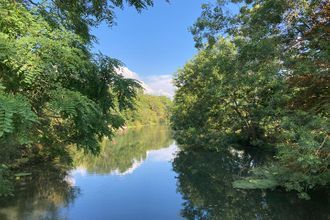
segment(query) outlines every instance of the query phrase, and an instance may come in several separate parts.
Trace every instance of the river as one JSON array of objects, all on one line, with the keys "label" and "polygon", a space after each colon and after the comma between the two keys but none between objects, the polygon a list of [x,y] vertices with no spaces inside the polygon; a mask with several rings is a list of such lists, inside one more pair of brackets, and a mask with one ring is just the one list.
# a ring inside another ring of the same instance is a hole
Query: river
[{"label": "river", "polygon": [[278,191],[265,191],[257,190],[251,191],[237,190],[232,187],[231,183],[245,172],[243,168],[254,163],[253,158],[248,154],[234,149],[218,153],[197,151],[181,151],[171,136],[170,130],[165,126],[151,126],[135,129],[130,129],[119,135],[112,140],[103,140],[101,154],[96,157],[78,152],[73,154],[75,168],[67,172],[59,172],[55,170],[41,169],[28,181],[17,186],[17,194],[13,197],[0,199],[0,220],[64,219],[73,220],[105,220],[109,219],[126,220],[136,219],[140,220],[203,219],[318,219],[329,219],[329,196],[321,193],[315,193],[309,201],[298,199],[295,194]]}]

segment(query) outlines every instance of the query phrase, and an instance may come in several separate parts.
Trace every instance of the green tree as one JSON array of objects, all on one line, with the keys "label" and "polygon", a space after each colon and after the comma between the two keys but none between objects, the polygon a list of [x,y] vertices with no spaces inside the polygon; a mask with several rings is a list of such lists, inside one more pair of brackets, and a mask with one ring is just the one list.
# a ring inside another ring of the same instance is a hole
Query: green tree
[{"label": "green tree", "polygon": [[[182,133],[187,137],[212,135],[230,142],[234,140],[249,146],[274,146],[277,152],[274,164],[255,172],[260,181],[266,179],[289,190],[298,190],[303,197],[307,197],[306,191],[312,188],[328,184],[330,179],[329,164],[330,145],[329,136],[329,80],[329,36],[328,21],[330,3],[322,0],[290,1],[260,0],[256,1],[240,0],[217,1],[215,5],[207,4],[203,5],[203,13],[191,29],[196,41],[196,46],[202,49],[196,58],[179,71],[176,81],[178,89],[175,99],[173,122],[178,134]],[[228,12],[225,8],[239,7],[238,13]],[[188,121],[187,125],[182,121]]]},{"label": "green tree", "polygon": [[[20,5],[1,1],[1,8],[1,25],[1,45],[3,45],[1,65],[2,73],[0,78],[3,89],[1,90],[3,95],[12,100],[13,104],[3,105],[4,116],[8,116],[3,119],[5,127],[1,129],[2,140],[6,139],[10,133],[18,133],[18,126],[14,127],[15,123],[10,120],[10,115],[17,114],[21,119],[17,123],[24,124],[27,131],[36,132],[31,136],[33,143],[39,143],[45,146],[75,144],[88,150],[96,152],[98,148],[98,139],[105,135],[111,136],[113,128],[117,128],[123,124],[117,122],[114,112],[115,106],[119,105],[120,110],[131,107],[136,90],[139,86],[138,82],[130,79],[125,79],[115,73],[114,68],[122,63],[118,61],[101,55],[94,55],[88,52],[88,48],[80,40],[79,36],[62,28],[54,29],[40,16],[33,14]],[[34,124],[33,128],[29,130],[27,121],[38,122]],[[14,95],[23,97],[16,99]]]},{"label": "green tree", "polygon": [[[59,158],[67,158],[68,146],[75,146],[88,152],[96,153],[100,150],[99,141],[104,137],[111,138],[115,130],[124,125],[124,120],[119,112],[133,107],[137,92],[141,87],[138,81],[131,79],[127,79],[116,73],[115,68],[123,65],[120,61],[98,54],[91,53],[89,43],[85,41],[87,36],[74,30],[80,26],[69,28],[72,22],[65,14],[64,10],[75,12],[75,8],[68,5],[57,7],[62,1],[55,1],[51,4],[47,1],[39,1],[35,4],[30,1],[12,1],[0,0],[0,137],[1,155],[0,162],[11,166],[25,163],[30,159],[49,160]],[[92,17],[96,12],[84,7],[85,12],[78,12],[81,18],[89,13]],[[137,1],[132,2],[139,9],[144,8],[146,3],[139,6]],[[78,7],[77,0],[71,3]],[[49,3],[51,8],[42,8]],[[60,14],[53,12],[57,8]],[[107,14],[104,10],[102,17]],[[85,1],[86,5],[89,5],[89,1]],[[118,7],[123,3],[118,2]],[[91,25],[87,22],[83,25]]]},{"label": "green tree", "polygon": [[242,63],[246,57],[245,50],[240,48],[244,43],[238,38],[231,41],[227,39],[221,39],[211,48],[202,51],[178,73],[175,82],[177,87],[179,88],[175,96],[175,102],[174,113],[172,119],[174,123],[174,129],[180,131],[198,130],[204,136],[213,131],[217,132],[217,137],[230,142],[234,139],[239,142],[252,146],[259,146],[265,144],[270,139],[275,137],[271,135],[276,129],[277,123],[275,122],[281,97],[274,94],[283,87],[281,77],[275,74],[281,68],[276,59],[271,62],[260,60],[258,65],[253,65],[249,63]]},{"label": "green tree", "polygon": [[125,110],[122,114],[125,120],[128,127],[132,127],[139,126],[157,124],[165,124],[169,123],[170,113],[171,113],[172,101],[168,98],[164,96],[156,96],[145,94],[141,91],[137,96],[134,109]]},{"label": "green tree", "polygon": [[153,0],[111,0],[107,1],[101,0],[72,0],[68,1],[56,0],[44,0],[40,1],[34,0],[15,0],[28,9],[32,9],[45,18],[49,24],[56,27],[63,25],[66,29],[74,31],[77,34],[87,43],[96,38],[90,34],[90,28],[97,26],[102,22],[106,22],[110,26],[115,25],[115,14],[114,10],[117,8],[123,9],[125,5],[133,7],[140,12],[144,9],[153,6]]}]

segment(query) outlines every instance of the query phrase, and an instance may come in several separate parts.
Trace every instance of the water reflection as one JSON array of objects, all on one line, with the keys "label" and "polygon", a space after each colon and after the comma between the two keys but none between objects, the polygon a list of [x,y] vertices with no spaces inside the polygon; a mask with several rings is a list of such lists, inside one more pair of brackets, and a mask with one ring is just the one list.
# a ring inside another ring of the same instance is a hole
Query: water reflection
[{"label": "water reflection", "polygon": [[[29,171],[33,177],[26,178],[21,185],[17,186],[17,191],[14,197],[0,199],[0,220],[70,219],[137,219],[176,219],[180,217],[179,213],[181,201],[176,192],[176,188],[174,174],[171,170],[171,163],[176,147],[173,143],[168,126],[153,126],[134,129],[130,129],[119,135],[111,141],[105,140],[102,144],[101,154],[96,157],[78,152],[73,152],[74,162],[77,168],[68,172],[62,169],[56,169],[50,165],[43,165]],[[133,174],[122,178],[127,174]]]},{"label": "water reflection", "polygon": [[77,168],[69,172],[61,169],[45,169],[52,166],[42,166],[30,171],[34,174],[32,179],[26,179],[25,184],[16,187],[19,189],[15,197],[0,199],[0,219],[6,220],[63,219],[75,220],[88,219],[120,219],[166,220],[179,219],[252,219],[329,219],[329,199],[327,194],[312,195],[312,200],[308,201],[298,200],[295,195],[274,191],[247,191],[233,189],[232,182],[237,179],[248,174],[249,169],[263,162],[254,158],[262,158],[254,152],[247,153],[241,150],[230,148],[221,152],[210,152],[184,149],[179,151],[171,138],[169,129],[164,126],[154,126],[137,129],[131,129],[116,137],[113,141],[105,140],[102,145],[101,154],[97,157],[75,152],[74,157]]},{"label": "water reflection", "polygon": [[131,173],[142,164],[147,157],[150,151],[168,147],[173,141],[171,138],[168,126],[162,125],[157,126],[148,126],[126,130],[112,140],[104,140],[102,144],[101,154],[96,157],[92,155],[85,155],[81,152],[76,152],[74,155],[74,160],[77,167],[79,167],[80,171],[85,170],[89,173],[106,174],[126,175]]},{"label": "water reflection", "polygon": [[178,153],[173,163],[174,170],[178,173],[177,180],[178,191],[181,193],[185,201],[180,215],[188,219],[289,219],[319,219],[329,219],[329,203],[327,195],[322,194],[318,194],[313,195],[313,199],[309,201],[305,201],[297,199],[296,195],[275,191],[253,191],[237,190],[232,187],[232,182],[239,177],[247,174],[245,169],[255,165],[255,162],[250,155],[239,152],[235,153],[233,150],[218,152],[210,152],[191,150],[186,150]]},{"label": "water reflection", "polygon": [[28,178],[17,186],[17,191],[14,197],[1,198],[0,203],[0,219],[4,220],[27,219],[25,220],[46,219],[62,219],[60,211],[61,207],[66,207],[76,199],[80,192],[78,188],[73,186],[67,178],[67,173],[59,168],[49,168],[52,166],[44,166],[43,170],[37,169],[30,170],[34,173],[33,178]]}]

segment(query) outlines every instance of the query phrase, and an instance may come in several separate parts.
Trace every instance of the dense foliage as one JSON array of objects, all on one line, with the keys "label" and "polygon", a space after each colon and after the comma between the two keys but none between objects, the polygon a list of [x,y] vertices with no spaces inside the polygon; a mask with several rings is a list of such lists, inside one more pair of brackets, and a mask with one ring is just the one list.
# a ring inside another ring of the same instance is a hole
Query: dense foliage
[{"label": "dense foliage", "polygon": [[[99,142],[102,137],[111,137],[116,129],[124,125],[124,120],[120,112],[133,107],[137,92],[141,87],[138,81],[131,79],[127,79],[116,73],[115,68],[122,65],[120,61],[98,54],[91,53],[89,32],[79,30],[86,29],[91,25],[95,25],[105,19],[113,19],[113,13],[109,10],[123,6],[123,1],[110,1],[110,5],[103,1],[51,1],[14,1],[0,0],[0,154],[0,164],[5,164],[17,167],[33,158],[40,160],[59,159],[66,157],[68,146],[75,146],[88,152],[96,153],[100,150]],[[127,1],[140,10],[153,3],[149,1]],[[2,186],[7,183],[7,169],[0,168],[0,181]],[[9,193],[1,188],[0,194]]]},{"label": "dense foliage", "polygon": [[[328,184],[330,180],[329,163],[330,163],[329,116],[330,91],[329,87],[330,79],[329,71],[330,49],[329,12],[330,2],[322,0],[309,0],[289,1],[285,0],[229,1],[218,1],[216,5],[203,5],[203,13],[191,29],[196,41],[196,45],[201,49],[197,56],[179,71],[175,81],[178,88],[174,103],[173,126],[177,134],[185,139],[197,139],[210,138],[228,145],[235,143],[246,147],[273,148],[277,151],[273,163],[255,171],[254,179],[236,183],[235,186],[251,188],[251,182],[266,181],[271,186],[276,185],[284,187],[288,190],[297,190],[303,198],[309,196],[305,193],[312,188]],[[239,8],[238,12],[226,12],[225,8]]]},{"label": "dense foliage", "polygon": [[157,124],[164,124],[169,123],[170,114],[172,103],[170,99],[164,96],[156,96],[147,94],[143,94],[141,91],[137,96],[134,109],[125,110],[122,115],[125,120],[128,127],[132,127],[139,126]]},{"label": "dense foliage", "polygon": [[153,6],[153,0],[110,0],[106,1],[102,0],[72,0],[68,1],[58,0],[44,0],[40,1],[36,0],[16,0],[27,8],[31,9],[45,18],[49,24],[57,26],[62,25],[68,30],[70,30],[82,37],[85,42],[90,42],[94,37],[90,33],[90,27],[97,26],[102,22],[106,22],[111,27],[115,22],[115,17],[114,8],[124,8],[125,5],[131,6],[140,11],[150,6]]}]

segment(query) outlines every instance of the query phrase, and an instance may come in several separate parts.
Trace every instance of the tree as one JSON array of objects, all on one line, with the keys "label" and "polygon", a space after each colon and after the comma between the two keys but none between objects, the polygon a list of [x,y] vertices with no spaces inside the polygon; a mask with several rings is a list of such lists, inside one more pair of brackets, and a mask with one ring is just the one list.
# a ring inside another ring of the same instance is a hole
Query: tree
[{"label": "tree", "polygon": [[[198,131],[200,137],[215,133],[217,138],[243,143],[248,146],[274,146],[277,152],[274,165],[255,172],[257,178],[270,180],[286,189],[299,191],[301,196],[308,197],[304,192],[314,187],[328,184],[330,176],[329,167],[330,146],[329,135],[329,79],[329,31],[327,27],[329,15],[330,2],[321,0],[299,1],[276,1],[272,0],[244,1],[218,1],[216,5],[204,5],[202,14],[191,29],[196,41],[196,46],[201,49],[197,57],[179,72],[176,81],[179,90],[176,95],[173,120],[175,129],[191,136]],[[239,7],[238,13],[226,12],[225,8],[230,8]],[[192,123],[179,123],[182,119]],[[202,124],[202,132],[198,124]]]},{"label": "tree", "polygon": [[134,99],[140,86],[139,82],[131,79],[126,79],[115,73],[115,67],[123,64],[119,61],[102,55],[91,54],[88,46],[80,36],[60,25],[55,27],[49,24],[42,14],[33,10],[29,10],[21,4],[10,1],[0,0],[0,125],[0,139],[1,151],[5,153],[1,157],[2,163],[7,163],[20,158],[29,158],[33,155],[37,155],[43,159],[50,159],[65,154],[67,146],[72,145],[90,152],[97,153],[99,149],[99,140],[105,136],[111,137],[116,129],[123,125],[124,121],[118,112],[128,108],[132,108],[134,104]]},{"label": "tree", "polygon": [[[174,127],[175,130],[188,130],[191,128],[198,128],[203,136],[208,131],[217,131],[217,136],[224,141],[231,141],[233,138],[240,142],[250,146],[259,146],[264,144],[270,139],[274,138],[271,134],[276,128],[277,109],[279,105],[280,101],[278,96],[274,94],[283,87],[281,77],[275,75],[280,68],[280,66],[275,58],[272,62],[258,60],[259,65],[254,65],[248,62],[244,63],[244,59],[252,54],[246,54],[247,49],[241,47],[245,43],[238,38],[231,41],[227,39],[221,39],[211,48],[202,51],[189,63],[179,72],[175,80],[178,90],[175,97],[175,104],[173,117]],[[267,48],[266,51],[272,51]]]},{"label": "tree", "polygon": [[169,123],[170,113],[171,115],[171,109],[172,103],[170,99],[164,96],[157,96],[145,94],[144,95],[142,90],[137,96],[136,102],[135,104],[135,108],[124,111],[122,114],[126,122],[126,126],[140,126],[158,124],[164,124]]},{"label": "tree", "polygon": [[91,41],[93,38],[90,33],[90,27],[97,26],[104,21],[110,26],[115,25],[115,14],[114,12],[115,8],[123,8],[127,4],[138,10],[139,12],[148,7],[153,5],[153,0],[112,0],[108,1],[100,0],[72,0],[68,1],[58,0],[45,0],[41,1],[27,0],[16,0],[29,9],[37,10],[39,14],[43,16],[51,25],[55,26],[64,25],[66,29],[72,30],[83,38],[87,42]]},{"label": "tree", "polygon": [[[123,8],[126,3],[139,11],[153,5],[153,0],[122,1],[114,0],[109,1],[97,0],[76,0],[72,1],[52,0],[35,1],[31,0],[16,0],[12,1],[0,0],[0,150],[1,154],[0,165],[5,164],[9,165],[9,171],[13,166],[18,167],[32,159],[39,160],[68,159],[68,146],[74,146],[94,154],[98,153],[100,148],[99,143],[103,137],[111,138],[115,130],[124,125],[125,121],[120,112],[134,107],[134,100],[141,86],[137,80],[127,79],[116,73],[115,68],[123,65],[120,61],[100,54],[93,54],[89,48],[94,38],[90,33],[89,29],[105,21],[110,25],[114,24],[114,8]],[[7,168],[5,172],[0,172],[0,180],[7,183],[8,175]],[[1,188],[0,194],[7,193],[5,189]]]}]

